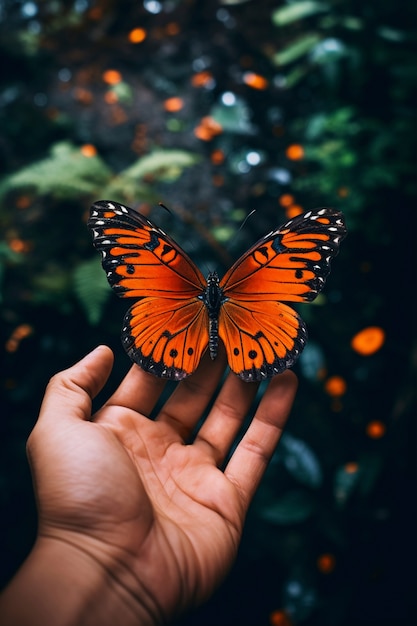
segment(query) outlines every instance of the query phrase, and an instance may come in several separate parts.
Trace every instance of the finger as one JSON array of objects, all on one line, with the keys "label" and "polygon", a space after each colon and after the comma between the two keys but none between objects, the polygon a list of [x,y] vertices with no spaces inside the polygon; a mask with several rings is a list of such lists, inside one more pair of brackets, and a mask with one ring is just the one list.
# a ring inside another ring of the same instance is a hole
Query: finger
[{"label": "finger", "polygon": [[209,446],[213,453],[216,464],[220,465],[226,457],[238,433],[256,395],[258,384],[244,382],[234,374],[230,372],[206,420],[197,434],[195,441],[195,446]]},{"label": "finger", "polygon": [[184,441],[188,439],[212,398],[222,377],[227,362],[224,348],[220,345],[218,355],[214,361],[210,358],[208,350],[203,356],[195,373],[181,382],[162,408],[157,418],[158,421],[170,424]]},{"label": "finger", "polygon": [[47,387],[41,408],[38,422],[47,427],[50,421],[56,422],[58,416],[60,421],[67,419],[74,419],[89,420],[91,416],[91,408],[92,400],[104,386],[112,369],[113,361],[113,354],[110,348],[106,346],[99,346],[74,365],[52,377]]},{"label": "finger", "polygon": [[133,364],[129,371],[117,389],[108,400],[104,406],[121,406],[147,416],[151,413],[163,390],[167,381],[142,370],[138,365]]},{"label": "finger", "polygon": [[279,440],[290,412],[297,388],[297,379],[294,373],[288,370],[282,374],[273,378],[269,384],[264,396],[248,429],[233,454],[225,470],[226,477],[235,484],[241,494],[243,509],[246,511]]}]

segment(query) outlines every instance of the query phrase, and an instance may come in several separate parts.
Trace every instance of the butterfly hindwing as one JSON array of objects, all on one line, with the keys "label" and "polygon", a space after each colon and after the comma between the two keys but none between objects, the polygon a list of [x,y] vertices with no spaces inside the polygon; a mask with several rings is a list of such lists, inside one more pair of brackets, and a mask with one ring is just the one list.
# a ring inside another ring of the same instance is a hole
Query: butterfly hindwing
[{"label": "butterfly hindwing", "polygon": [[122,343],[129,357],[144,369],[160,377],[180,380],[196,370],[208,342],[208,319],[206,307],[198,299],[194,298],[182,302],[180,307],[174,299],[149,297],[139,300],[131,307],[125,316],[122,332]]},{"label": "butterfly hindwing", "polygon": [[137,302],[131,307],[125,317],[122,333],[122,342],[131,359],[144,369],[158,376],[180,380],[195,370],[208,343],[208,323],[206,307],[198,297],[205,288],[205,278],[181,248],[165,233],[137,212],[115,202],[99,201],[92,206],[88,225],[93,235],[94,246],[101,252],[103,266],[110,284],[119,296],[136,298]]},{"label": "butterfly hindwing", "polygon": [[283,303],[272,301],[248,302],[235,300],[231,298],[223,305],[220,314],[219,334],[226,348],[230,368],[241,378],[247,382],[264,380],[280,373],[294,364],[305,345],[307,338],[307,331],[304,323],[295,310]]}]

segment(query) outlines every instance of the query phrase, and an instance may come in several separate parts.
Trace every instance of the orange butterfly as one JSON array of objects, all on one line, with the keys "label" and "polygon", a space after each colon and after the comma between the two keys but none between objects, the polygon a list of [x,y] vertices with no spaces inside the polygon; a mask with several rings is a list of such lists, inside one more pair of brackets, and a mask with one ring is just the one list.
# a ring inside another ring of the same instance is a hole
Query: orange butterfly
[{"label": "orange butterfly", "polygon": [[219,339],[224,343],[230,369],[245,381],[260,381],[273,376],[292,366],[305,346],[307,335],[305,324],[296,312],[283,302],[312,301],[321,290],[330,271],[330,261],[338,252],[339,244],[347,233],[342,213],[330,208],[312,210],[289,221],[260,239],[230,268],[220,281],[216,272],[210,272],[206,280],[194,263],[173,239],[136,211],[112,201],[99,201],[92,206],[88,226],[92,233],[94,246],[102,253],[102,264],[110,284],[119,296],[137,299],[124,318],[122,343],[130,358],[145,370],[159,377],[181,380],[195,371],[207,347],[213,360],[217,355]]}]

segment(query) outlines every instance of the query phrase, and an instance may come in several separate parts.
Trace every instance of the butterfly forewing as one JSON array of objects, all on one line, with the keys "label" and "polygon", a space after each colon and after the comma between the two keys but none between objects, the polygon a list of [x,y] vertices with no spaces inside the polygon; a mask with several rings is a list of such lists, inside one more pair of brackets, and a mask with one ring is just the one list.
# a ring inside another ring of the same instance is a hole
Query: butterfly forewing
[{"label": "butterfly forewing", "polygon": [[201,294],[206,282],[202,274],[176,242],[140,214],[115,202],[99,201],[92,206],[88,226],[92,232],[94,246],[102,253],[102,264],[110,284],[121,297],[144,297],[152,295],[178,299],[184,299]]},{"label": "butterfly forewing", "polygon": [[273,301],[312,301],[320,291],[330,270],[330,261],[337,254],[340,242],[347,233],[342,214],[334,209],[324,208],[308,212],[293,219],[261,239],[244,254],[231,268],[220,283],[225,295],[234,299]]},{"label": "butterfly forewing", "polygon": [[94,246],[101,252],[103,266],[110,284],[119,296],[136,298],[137,302],[127,311],[122,331],[122,342],[131,359],[144,369],[158,376],[180,380],[195,370],[208,343],[208,318],[206,308],[200,297],[205,288],[206,282],[202,274],[181,248],[164,232],[138,213],[115,202],[99,201],[92,206],[88,225],[93,235]]}]

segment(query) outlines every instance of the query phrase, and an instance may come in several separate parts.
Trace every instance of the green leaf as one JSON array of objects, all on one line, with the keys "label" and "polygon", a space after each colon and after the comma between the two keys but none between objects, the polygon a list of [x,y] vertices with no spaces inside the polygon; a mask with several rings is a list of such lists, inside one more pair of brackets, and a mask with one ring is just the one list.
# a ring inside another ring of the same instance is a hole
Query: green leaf
[{"label": "green leaf", "polygon": [[287,90],[294,86],[307,75],[309,71],[308,67],[304,66],[295,66],[289,73],[285,75],[285,79],[284,86]]},{"label": "green leaf", "polygon": [[337,505],[342,508],[345,505],[357,486],[361,472],[359,464],[356,468],[349,468],[349,464],[345,464],[337,469],[334,479],[334,495]]},{"label": "green leaf", "polygon": [[185,168],[195,165],[201,159],[198,155],[182,150],[166,150],[158,149],[147,155],[141,158],[120,174],[120,178],[133,179],[142,179],[145,177],[151,177],[159,181],[166,182],[172,182],[178,179]]},{"label": "green leaf", "polygon": [[261,508],[259,513],[261,518],[268,522],[281,525],[299,523],[304,521],[310,517],[314,511],[315,505],[313,500],[310,494],[301,490],[290,490],[274,500],[274,502]]},{"label": "green leaf", "polygon": [[235,233],[235,229],[231,226],[227,225],[223,225],[219,226],[214,226],[211,230],[213,235],[218,242],[225,243],[229,242],[232,238]]},{"label": "green leaf", "polygon": [[275,25],[281,27],[289,24],[309,16],[325,11],[329,9],[328,5],[320,2],[316,2],[313,0],[305,0],[296,2],[295,2],[287,6],[282,7],[276,10],[272,14],[272,20]]},{"label": "green leaf", "polygon": [[289,45],[288,47],[272,56],[272,61],[278,66],[284,66],[296,60],[310,52],[314,47],[323,37],[317,33],[309,33]]},{"label": "green leaf", "polygon": [[101,318],[105,303],[111,292],[103,270],[97,257],[93,258],[78,265],[73,273],[73,288],[76,295],[86,314],[88,321],[93,325],[97,324]]},{"label": "green leaf", "polygon": [[157,203],[160,198],[157,194],[153,187],[148,184],[143,183],[140,179],[136,179],[122,176],[117,176],[111,180],[108,185],[101,188],[100,193],[100,197],[105,198],[110,198],[113,200],[130,205],[140,203],[147,203],[152,204]]},{"label": "green leaf", "polygon": [[254,128],[250,120],[250,112],[248,107],[242,99],[236,98],[235,104],[229,105],[217,104],[210,110],[210,116],[222,126],[223,131],[232,133],[243,134],[254,134]]},{"label": "green leaf", "polygon": [[58,198],[79,198],[80,194],[96,194],[103,184],[107,182],[112,174],[104,162],[97,156],[87,157],[82,154],[79,148],[68,142],[59,142],[52,147],[49,157],[35,162],[13,174],[4,178],[0,183],[0,198],[10,191],[25,188],[32,188],[40,195],[50,194]]},{"label": "green leaf", "polygon": [[127,83],[122,81],[122,82],[115,84],[108,90],[113,93],[117,96],[118,101],[123,104],[131,104],[133,100],[133,90],[131,86]]},{"label": "green leaf", "polygon": [[317,488],[322,484],[323,478],[322,472],[319,460],[313,450],[302,440],[294,437],[288,433],[284,433],[281,438],[277,453],[277,457],[285,466],[288,472],[300,483],[309,487]]},{"label": "green leaf", "polygon": [[153,203],[158,200],[154,183],[160,182],[169,183],[176,181],[186,168],[193,166],[200,160],[199,156],[183,150],[164,150],[158,149],[139,159],[129,167],[111,179],[107,185],[101,188],[100,197],[110,198],[123,203],[131,203],[142,202]]}]

